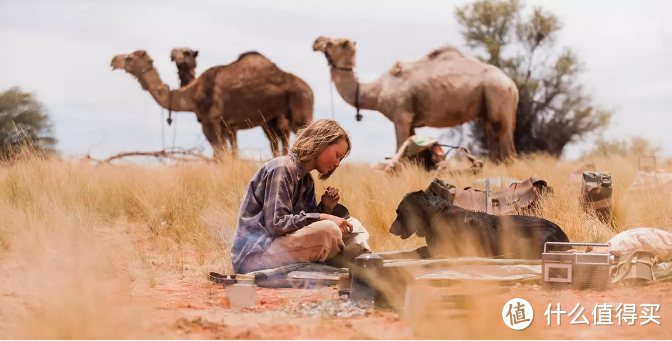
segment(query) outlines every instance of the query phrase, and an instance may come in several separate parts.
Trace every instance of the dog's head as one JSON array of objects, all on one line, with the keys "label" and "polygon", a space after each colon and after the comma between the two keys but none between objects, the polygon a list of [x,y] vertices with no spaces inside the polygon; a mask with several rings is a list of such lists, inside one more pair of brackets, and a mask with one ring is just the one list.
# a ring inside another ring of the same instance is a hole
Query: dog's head
[{"label": "dog's head", "polygon": [[438,197],[426,193],[422,191],[418,191],[406,194],[396,209],[397,216],[390,228],[390,233],[399,236],[403,239],[407,239],[415,233],[420,237],[426,237],[431,230],[430,222],[432,218],[448,205],[446,201]]}]

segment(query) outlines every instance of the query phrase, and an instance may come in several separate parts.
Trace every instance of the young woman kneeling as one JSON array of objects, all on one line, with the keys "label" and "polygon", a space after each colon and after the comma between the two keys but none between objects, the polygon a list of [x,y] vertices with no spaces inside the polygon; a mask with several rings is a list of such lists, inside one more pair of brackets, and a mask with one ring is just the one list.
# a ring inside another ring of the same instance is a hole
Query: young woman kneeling
[{"label": "young woman kneeling", "polygon": [[327,180],[340,165],[341,160],[349,154],[351,146],[348,134],[333,120],[317,120],[299,132],[289,154],[266,162],[254,175],[248,185],[242,201],[232,249],[232,261],[235,273],[244,273],[302,262],[330,263],[337,266],[343,266],[360,254],[371,251],[368,245],[369,236],[357,219],[348,216],[347,209],[338,204],[340,197],[337,189],[329,187],[317,205],[314,182],[310,173],[313,169],[318,171],[320,180]]}]

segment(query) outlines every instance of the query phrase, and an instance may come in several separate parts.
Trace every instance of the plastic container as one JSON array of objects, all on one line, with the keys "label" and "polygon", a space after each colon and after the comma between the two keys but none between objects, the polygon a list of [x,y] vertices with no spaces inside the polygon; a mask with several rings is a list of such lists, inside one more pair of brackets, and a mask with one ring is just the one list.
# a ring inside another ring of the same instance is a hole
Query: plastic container
[{"label": "plastic container", "polygon": [[226,285],[226,294],[230,301],[231,307],[248,308],[252,308],[255,306],[256,298],[257,287],[253,279],[237,279],[235,284]]}]

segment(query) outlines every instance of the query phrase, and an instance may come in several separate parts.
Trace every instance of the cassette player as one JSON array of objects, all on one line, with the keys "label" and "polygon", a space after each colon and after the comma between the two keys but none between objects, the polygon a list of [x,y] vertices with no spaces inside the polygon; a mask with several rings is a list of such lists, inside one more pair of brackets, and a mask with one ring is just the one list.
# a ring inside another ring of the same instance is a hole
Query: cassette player
[{"label": "cassette player", "polygon": [[[579,243],[547,242],[544,246],[544,251],[541,258],[542,264],[542,286],[548,289],[553,289],[557,290],[568,289],[604,291],[608,289],[611,281],[611,266],[613,262],[610,252],[610,245],[597,243]],[[593,248],[599,248],[607,253],[593,252]],[[587,247],[584,251],[580,251],[577,247]]]}]

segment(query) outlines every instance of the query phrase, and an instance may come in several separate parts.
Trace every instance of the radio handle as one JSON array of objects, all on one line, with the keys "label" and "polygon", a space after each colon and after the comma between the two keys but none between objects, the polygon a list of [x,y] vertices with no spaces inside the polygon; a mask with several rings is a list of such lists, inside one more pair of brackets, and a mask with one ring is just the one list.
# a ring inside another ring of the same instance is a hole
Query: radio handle
[{"label": "radio handle", "polygon": [[610,254],[610,244],[604,243],[576,243],[556,242],[546,242],[544,245],[544,253],[548,252],[546,246],[549,245],[559,245],[578,246],[590,246],[607,247],[608,249],[608,254]]}]

